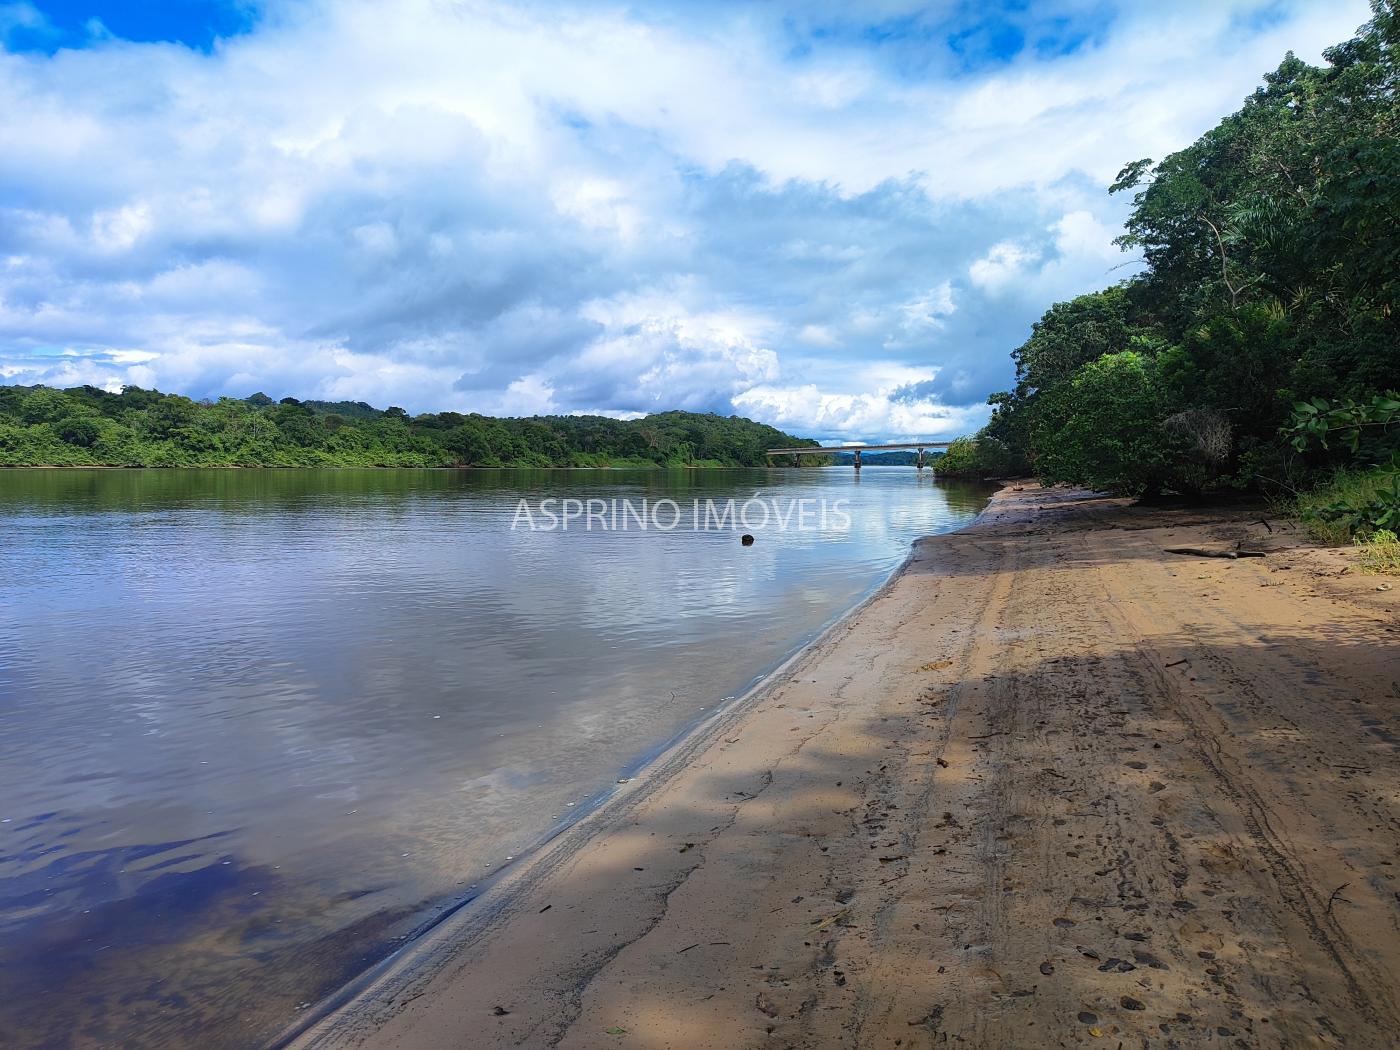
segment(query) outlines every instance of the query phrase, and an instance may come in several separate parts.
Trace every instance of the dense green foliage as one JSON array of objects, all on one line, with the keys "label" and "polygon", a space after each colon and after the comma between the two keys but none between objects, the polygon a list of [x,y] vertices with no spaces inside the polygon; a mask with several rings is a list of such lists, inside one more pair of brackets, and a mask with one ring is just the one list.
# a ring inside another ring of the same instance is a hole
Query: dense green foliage
[{"label": "dense green foliage", "polygon": [[1301,452],[1315,446],[1327,448],[1340,444],[1361,462],[1375,464],[1368,469],[1339,469],[1330,480],[1296,499],[1295,506],[1317,535],[1325,539],[1340,540],[1350,536],[1367,537],[1376,532],[1392,532],[1400,526],[1400,428],[1400,395],[1391,392],[1360,403],[1348,399],[1337,403],[1318,399],[1296,405],[1287,429],[1295,449]]},{"label": "dense green foliage", "polygon": [[[912,466],[918,462],[918,454],[916,450],[896,450],[884,453],[867,451],[862,453],[862,466]],[[850,452],[834,452],[831,458],[836,465],[852,466],[854,462],[854,454]],[[925,452],[926,462],[930,462],[939,455],[939,450],[930,449]]]},{"label": "dense green foliage", "polygon": [[1349,399],[1336,403],[1320,399],[1297,404],[1289,423],[1293,445],[1299,451],[1306,451],[1313,442],[1327,449],[1335,440],[1354,453],[1360,453],[1363,444],[1383,446],[1389,442],[1389,429],[1400,425],[1400,394],[1374,395],[1368,402],[1359,403]]},{"label": "dense green foliage", "polygon": [[977,439],[965,437],[954,440],[941,457],[931,463],[935,474],[941,477],[983,480],[1009,476],[1023,471],[1023,465],[1005,444],[997,439],[983,436]]},{"label": "dense green foliage", "polygon": [[[274,401],[264,394],[204,402],[129,386],[117,395],[90,386],[67,390],[0,386],[0,465],[231,466],[740,466],[763,465],[767,448],[817,445],[743,418],[670,411],[628,421],[596,416],[557,416],[503,419],[449,412],[412,416],[396,406],[381,411],[361,402]],[[813,455],[803,462],[826,460]]]},{"label": "dense green foliage", "polygon": [[1328,50],[1324,68],[1288,56],[1239,110],[1185,149],[1155,165],[1146,159],[1125,166],[1111,192],[1136,192],[1122,245],[1141,251],[1147,270],[1128,282],[1051,307],[1015,353],[1017,386],[990,399],[995,411],[981,437],[999,440],[1043,478],[1134,495],[1199,492],[1224,487],[1299,490],[1340,469],[1363,474],[1381,469],[1396,449],[1396,427],[1374,426],[1359,441],[1294,441],[1297,426],[1326,428],[1332,418],[1400,387],[1400,23],[1393,0],[1373,0],[1373,18],[1353,39]]}]

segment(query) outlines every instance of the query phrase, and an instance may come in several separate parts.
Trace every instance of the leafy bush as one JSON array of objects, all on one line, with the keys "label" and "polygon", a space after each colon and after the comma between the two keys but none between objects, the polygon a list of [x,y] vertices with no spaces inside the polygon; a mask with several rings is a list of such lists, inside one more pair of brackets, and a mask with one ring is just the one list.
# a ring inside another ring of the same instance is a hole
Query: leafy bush
[{"label": "leafy bush", "polygon": [[983,433],[975,436],[956,438],[942,455],[933,460],[932,467],[935,474],[942,477],[965,478],[980,480],[1009,476],[1022,472],[1026,467],[1002,441]]},{"label": "leafy bush", "polygon": [[1400,529],[1400,425],[1400,395],[1392,391],[1361,403],[1350,399],[1331,401],[1319,398],[1296,404],[1284,432],[1297,452],[1307,453],[1318,447],[1326,451],[1336,445],[1346,448],[1356,459],[1376,461],[1387,455],[1389,459],[1370,470],[1342,470],[1327,484],[1299,499],[1298,510],[1317,536],[1337,543],[1354,536],[1364,540],[1373,533]]},{"label": "leafy bush", "polygon": [[1379,573],[1400,575],[1400,540],[1395,531],[1387,529],[1379,529],[1367,540],[1357,540],[1360,551],[1360,563],[1363,571]]},{"label": "leafy bush", "polygon": [[1367,471],[1341,470],[1327,483],[1297,498],[1294,509],[1317,539],[1330,543],[1343,543],[1353,538],[1365,539],[1381,530],[1395,531],[1400,528],[1400,461],[1393,461],[1388,465]]},{"label": "leafy bush", "polygon": [[1156,360],[1134,351],[1124,351],[1084,364],[1066,381],[1042,395],[1033,418],[1031,442],[1036,471],[1046,483],[1063,482],[1114,493],[1137,496],[1161,492],[1169,475],[1168,438],[1163,428],[1164,414]]},{"label": "leafy bush", "polygon": [[1391,391],[1371,397],[1368,402],[1360,403],[1350,399],[1334,402],[1319,398],[1296,404],[1287,427],[1293,446],[1299,451],[1306,451],[1315,443],[1326,449],[1333,441],[1355,453],[1361,450],[1363,439],[1385,439],[1391,435],[1390,427],[1400,424],[1400,393]]}]

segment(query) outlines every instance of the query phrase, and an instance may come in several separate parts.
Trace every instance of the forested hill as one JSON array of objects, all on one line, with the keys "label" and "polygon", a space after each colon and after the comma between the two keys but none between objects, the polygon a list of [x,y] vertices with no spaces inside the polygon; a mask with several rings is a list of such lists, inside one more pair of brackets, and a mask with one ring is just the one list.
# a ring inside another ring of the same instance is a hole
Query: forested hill
[{"label": "forested hill", "polygon": [[91,386],[62,390],[43,387],[0,386],[0,465],[225,466],[762,466],[767,447],[818,445],[745,418],[671,411],[627,421],[597,416],[547,416],[506,419],[448,412],[412,416],[397,406],[380,410],[362,402],[276,401],[262,393],[244,399],[224,398],[209,402],[132,387],[113,394]]},{"label": "forested hill", "polygon": [[1064,481],[1131,495],[1250,488],[1287,495],[1320,483],[1334,487],[1323,511],[1364,526],[1400,526],[1400,372],[1400,23],[1393,0],[1373,0],[1374,18],[1353,38],[1327,50],[1323,67],[1287,55],[1240,109],[1186,148],[1155,163],[1145,158],[1126,165],[1110,192],[1133,196],[1122,244],[1147,265],[1137,278],[1051,307],[1014,353],[1017,385],[991,399],[996,411],[975,447],[994,472],[1017,460],[1048,481]]}]

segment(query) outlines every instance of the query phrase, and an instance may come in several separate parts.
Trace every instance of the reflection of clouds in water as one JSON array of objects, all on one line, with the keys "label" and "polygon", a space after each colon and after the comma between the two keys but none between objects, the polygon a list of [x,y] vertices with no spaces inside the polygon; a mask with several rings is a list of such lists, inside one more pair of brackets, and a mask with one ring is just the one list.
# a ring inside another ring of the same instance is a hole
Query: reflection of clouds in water
[{"label": "reflection of clouds in water", "polygon": [[[757,546],[741,551],[730,533],[497,532],[513,491],[489,500],[403,500],[386,508],[360,504],[353,515],[327,500],[309,501],[270,520],[241,512],[238,528],[188,527],[205,509],[158,516],[166,540],[152,545],[170,570],[165,577],[142,563],[139,542],[93,550],[115,561],[102,609],[137,609],[122,620],[118,639],[95,640],[112,658],[100,678],[118,729],[84,744],[94,767],[118,768],[134,746],[151,762],[132,788],[136,799],[163,782],[179,782],[178,800],[195,832],[208,810],[238,815],[246,848],[275,857],[286,845],[263,842],[262,808],[293,792],[309,798],[284,809],[271,825],[314,840],[325,817],[314,801],[356,801],[384,790],[375,781],[389,772],[394,744],[418,736],[426,708],[459,716],[470,708],[478,736],[453,756],[414,739],[427,761],[389,794],[399,799],[430,771],[527,757],[586,761],[587,746],[637,746],[631,734],[671,724],[715,692],[708,669],[711,643],[723,643],[738,667],[732,689],[784,650],[780,644],[754,644],[748,629],[791,630],[790,639],[816,626],[786,605],[835,607],[868,585],[872,564],[889,564],[901,554],[910,528],[929,529],[948,511],[942,492],[925,485],[911,490],[930,506],[909,506],[908,470],[873,484],[870,470],[861,486],[849,485],[845,472],[804,472],[793,486],[852,501],[850,533],[764,532]],[[115,802],[122,787],[101,778],[60,791],[62,803],[82,808]],[[540,730],[538,743],[514,729],[517,716],[563,727],[563,740]],[[60,646],[39,647],[44,675],[62,689]],[[817,565],[802,559],[833,544],[850,547],[850,561]],[[745,499],[756,490],[742,485],[703,497]],[[677,685],[681,706],[675,714],[655,708]],[[173,749],[140,747],[142,735],[166,738]],[[460,716],[440,729],[445,740],[463,732]],[[513,554],[502,558],[490,534],[502,535]],[[211,537],[218,538],[218,557],[198,556]],[[769,484],[761,496],[775,499],[786,486]],[[192,638],[185,626],[203,621]],[[538,695],[520,698],[522,684]]]},{"label": "reflection of clouds in water", "polygon": [[[111,856],[165,842],[191,845],[127,868],[112,893],[134,901],[151,880],[233,864],[275,872],[284,886],[317,886],[338,901],[332,909],[305,908],[281,935],[290,946],[419,900],[447,897],[588,804],[629,758],[665,739],[783,656],[878,581],[917,536],[969,517],[980,497],[950,497],[909,470],[867,469],[860,482],[841,470],[654,475],[508,472],[403,472],[135,478],[112,474],[92,482],[96,492],[65,503],[52,492],[15,501],[7,595],[23,600],[26,615],[0,614],[0,681],[12,706],[0,787],[9,817],[61,811],[65,819],[31,832],[45,865],[60,865],[101,843]],[[561,493],[580,496],[736,500],[751,497],[848,499],[849,532],[762,531],[755,547],[741,548],[737,532],[512,532],[508,526],[518,498]],[[55,908],[76,908],[92,891],[56,867]],[[151,514],[139,509],[148,483],[171,489]],[[16,591],[15,579],[45,580],[44,587]],[[0,886],[17,871],[0,861]]]}]

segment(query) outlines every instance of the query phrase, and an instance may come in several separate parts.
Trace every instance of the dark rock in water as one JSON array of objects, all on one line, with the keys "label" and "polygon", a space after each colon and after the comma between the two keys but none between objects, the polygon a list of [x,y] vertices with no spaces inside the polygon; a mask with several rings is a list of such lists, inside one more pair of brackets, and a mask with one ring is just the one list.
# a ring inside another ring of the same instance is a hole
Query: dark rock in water
[{"label": "dark rock in water", "polygon": [[746,547],[754,545],[755,537],[749,534],[744,534],[741,538],[741,544]]}]

